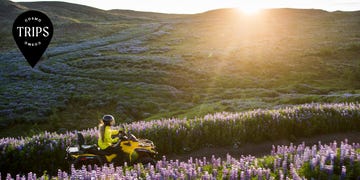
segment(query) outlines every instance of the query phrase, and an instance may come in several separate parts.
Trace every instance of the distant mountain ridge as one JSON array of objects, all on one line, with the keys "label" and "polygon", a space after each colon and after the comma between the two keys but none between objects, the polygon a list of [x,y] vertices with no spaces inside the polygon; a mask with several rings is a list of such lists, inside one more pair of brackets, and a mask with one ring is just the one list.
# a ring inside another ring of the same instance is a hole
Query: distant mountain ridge
[{"label": "distant mountain ridge", "polygon": [[[27,2],[14,2],[7,0],[0,0],[0,21],[3,21],[7,19],[12,19],[20,13],[29,9],[33,9],[43,11],[57,20],[69,21],[69,19],[74,19],[86,21],[106,21],[129,20],[156,20],[165,19],[182,18],[191,16],[211,18],[212,17],[227,16],[241,12],[237,9],[229,8],[210,10],[202,13],[194,14],[169,14],[153,12],[145,12],[130,10],[113,9],[111,10],[104,10],[84,5],[58,1],[49,1]],[[318,9],[303,9],[281,8],[276,8],[274,9],[267,9],[263,12],[268,13],[282,15],[294,15],[305,14],[309,16],[323,15],[331,12]]]}]

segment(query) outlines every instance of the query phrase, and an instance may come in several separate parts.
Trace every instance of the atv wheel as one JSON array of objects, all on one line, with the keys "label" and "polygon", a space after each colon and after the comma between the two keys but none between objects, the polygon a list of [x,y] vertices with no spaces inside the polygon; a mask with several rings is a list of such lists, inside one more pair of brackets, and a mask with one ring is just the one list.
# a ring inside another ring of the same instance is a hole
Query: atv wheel
[{"label": "atv wheel", "polygon": [[82,161],[80,159],[76,159],[74,163],[73,162],[75,169],[81,169],[82,167],[83,166],[88,167],[89,165],[93,167],[95,166],[93,165],[101,166],[101,160],[99,159],[88,160]]},{"label": "atv wheel", "polygon": [[149,164],[150,162],[150,164],[155,166],[156,164],[156,162],[153,158],[149,157],[144,157],[140,159],[139,160],[138,162],[144,165],[144,166]]}]

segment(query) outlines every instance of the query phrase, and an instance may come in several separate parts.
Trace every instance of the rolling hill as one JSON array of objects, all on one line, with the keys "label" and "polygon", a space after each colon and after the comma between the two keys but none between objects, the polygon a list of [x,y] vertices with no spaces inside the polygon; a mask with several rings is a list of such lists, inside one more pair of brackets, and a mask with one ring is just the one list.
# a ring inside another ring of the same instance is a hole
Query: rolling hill
[{"label": "rolling hill", "polygon": [[12,2],[7,0],[1,0],[0,3],[0,19],[2,22],[3,24],[3,21],[10,21],[14,18],[21,12],[28,9],[28,8],[21,5],[17,3]]},{"label": "rolling hill", "polygon": [[[248,16],[235,9],[223,9],[190,15],[179,15],[121,10],[111,10],[107,11],[85,6],[60,2],[48,2],[14,3],[10,1],[1,0],[0,9],[8,10],[1,19],[0,90],[0,116],[1,136],[29,135],[43,130],[60,131],[95,127],[102,114],[112,114],[121,122],[159,119],[167,117],[197,117],[210,113],[225,111],[235,112],[260,108],[275,108],[288,105],[315,102],[354,102],[360,100],[360,12],[328,12],[320,10],[292,9],[268,9],[257,15]],[[11,19],[27,9],[37,9],[45,12],[53,20],[55,31],[53,39],[45,55],[45,59],[32,70],[16,48],[11,36]]]},{"label": "rolling hill", "polygon": [[168,18],[172,16],[171,14],[167,15],[156,13],[149,13],[124,10],[119,10],[107,11],[87,6],[69,3],[53,1],[29,2],[21,2],[17,3],[6,0],[1,0],[0,9],[0,22],[3,26],[0,28],[1,42],[1,46],[0,50],[7,50],[16,48],[12,42],[11,31],[12,24],[14,20],[20,13],[30,9],[38,10],[46,13],[50,18],[52,20],[55,27],[55,35],[52,44],[65,43],[72,43],[82,41],[86,39],[98,38],[109,35],[117,31],[119,31],[127,27],[146,22],[150,22],[162,18]]}]

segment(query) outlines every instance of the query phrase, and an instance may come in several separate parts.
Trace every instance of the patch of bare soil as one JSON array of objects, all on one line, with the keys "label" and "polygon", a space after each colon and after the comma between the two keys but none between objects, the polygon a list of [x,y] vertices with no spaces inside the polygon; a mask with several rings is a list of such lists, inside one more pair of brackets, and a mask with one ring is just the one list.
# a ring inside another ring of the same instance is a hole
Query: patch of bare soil
[{"label": "patch of bare soil", "polygon": [[[191,157],[196,158],[201,158],[205,157],[210,158],[213,154],[217,157],[225,158],[228,153],[233,157],[238,158],[242,156],[253,155],[251,156],[261,157],[265,155],[270,155],[272,147],[272,145],[290,145],[291,142],[288,140],[277,140],[277,141],[257,143],[258,144],[244,144],[239,147],[230,146],[226,147],[205,147],[195,151],[185,154],[173,154],[167,155],[167,159],[186,161]],[[300,138],[292,143],[295,145],[305,142],[305,144],[310,146],[314,144],[318,144],[319,140],[323,144],[327,144],[336,140],[338,143],[347,139],[349,143],[354,143],[352,142],[360,143],[360,132],[350,132],[346,133],[342,133],[322,135],[312,137],[308,138]]]}]

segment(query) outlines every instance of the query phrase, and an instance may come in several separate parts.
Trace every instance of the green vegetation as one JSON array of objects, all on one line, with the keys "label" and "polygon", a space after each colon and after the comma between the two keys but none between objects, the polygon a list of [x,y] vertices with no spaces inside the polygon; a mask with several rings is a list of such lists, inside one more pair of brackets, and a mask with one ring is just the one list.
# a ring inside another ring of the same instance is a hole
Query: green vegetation
[{"label": "green vegetation", "polygon": [[[266,110],[261,109],[239,113],[225,113],[209,114],[203,117],[199,117],[195,119],[170,119],[134,122],[127,125],[127,128],[138,137],[149,139],[153,141],[161,155],[165,155],[173,153],[180,154],[199,149],[209,145],[216,147],[224,147],[231,146],[239,142],[244,143],[257,143],[267,141],[272,141],[286,138],[292,141],[297,138],[304,137],[309,137],[321,134],[327,134],[341,132],[360,132],[360,104],[343,104],[307,104],[276,109]],[[65,159],[65,148],[70,145],[74,146],[76,143],[76,132],[72,132],[65,132],[61,134],[48,132],[37,134],[31,137],[13,138],[6,138],[0,139],[0,161],[0,169],[4,172],[11,172],[12,174],[32,171],[38,174],[45,170],[52,174],[56,173],[59,168],[64,169],[68,169]],[[97,128],[81,131],[85,138],[88,145],[96,143],[98,133]],[[273,158],[269,157],[261,161],[259,165],[268,168]],[[307,170],[305,165],[304,175],[308,177]]]},{"label": "green vegetation", "polygon": [[257,16],[245,16],[232,9],[217,10],[195,15],[176,15],[115,10],[107,11],[73,4],[54,2],[25,3],[8,15],[8,19],[15,18],[17,14],[29,8],[38,9],[47,13],[54,22],[55,31],[53,40],[42,61],[32,70],[26,63],[19,51],[8,50],[15,48],[9,33],[4,31],[12,24],[2,18],[0,23],[4,25],[1,32],[0,77],[0,137],[31,134],[33,128],[40,131],[57,131],[83,129],[95,126],[102,114],[114,114],[118,122],[129,122],[176,117],[194,118],[219,111],[238,112],[260,108],[269,108],[315,102],[358,102],[360,98],[360,85],[359,44],[357,40],[360,36],[360,14],[356,12],[328,12],[317,10],[276,9],[268,10]]}]

